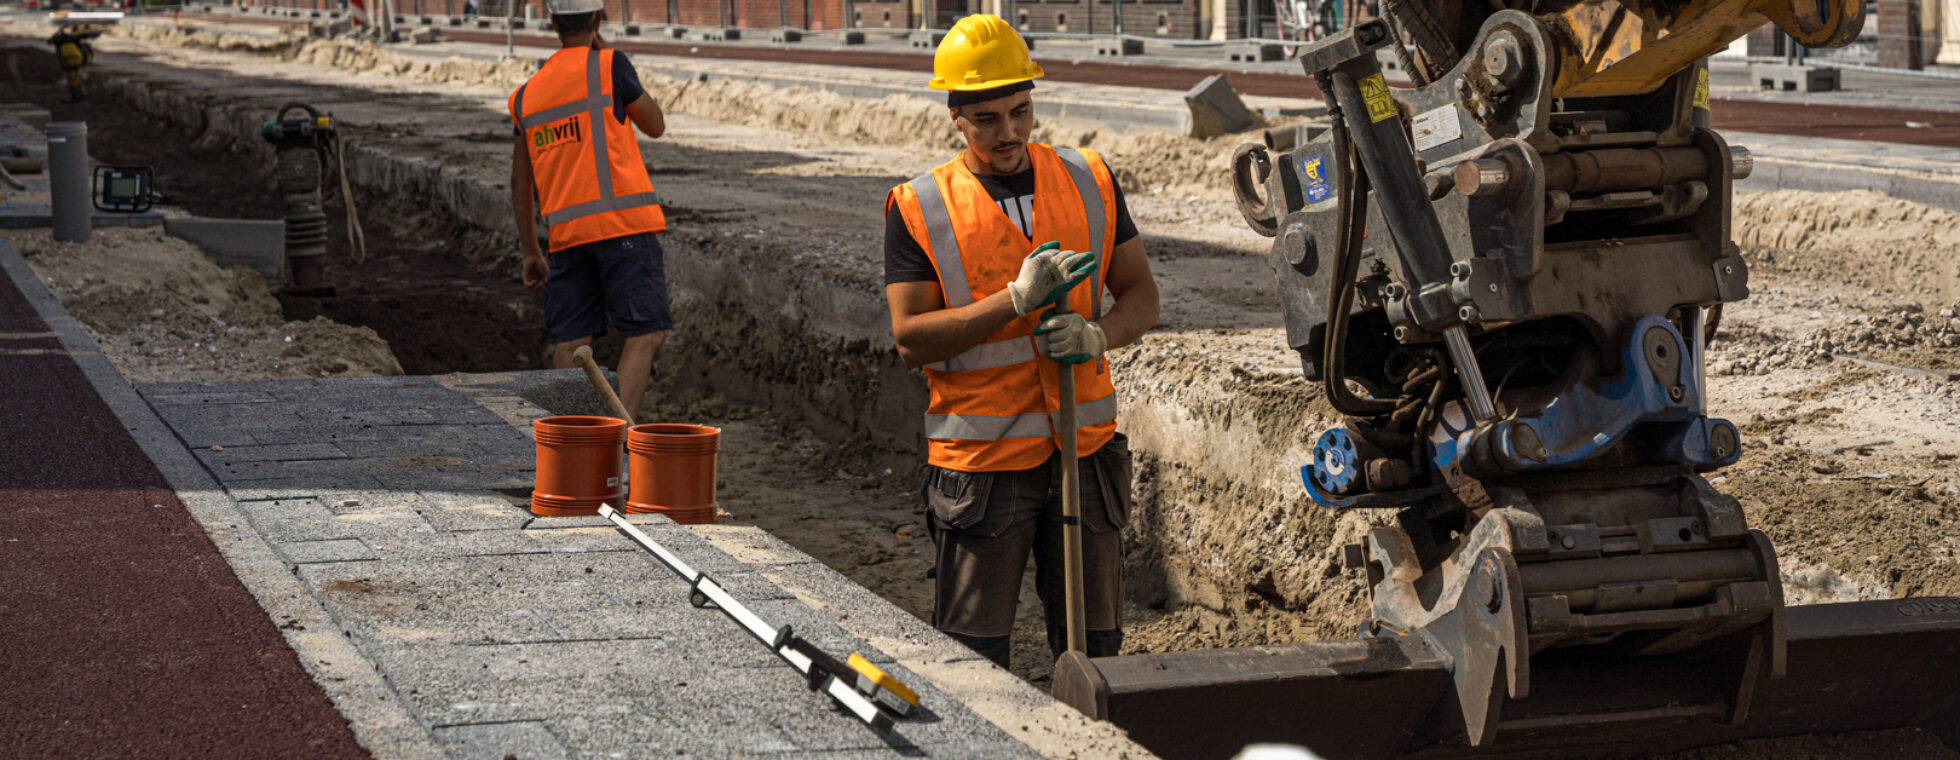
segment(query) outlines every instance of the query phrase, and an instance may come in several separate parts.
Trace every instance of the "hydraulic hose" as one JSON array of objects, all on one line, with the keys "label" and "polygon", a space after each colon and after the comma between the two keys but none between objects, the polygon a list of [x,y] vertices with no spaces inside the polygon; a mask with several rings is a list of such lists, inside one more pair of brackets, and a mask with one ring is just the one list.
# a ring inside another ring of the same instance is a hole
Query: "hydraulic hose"
[{"label": "hydraulic hose", "polygon": [[[1340,203],[1344,217],[1337,231],[1335,267],[1329,283],[1328,312],[1324,328],[1322,374],[1329,403],[1340,413],[1356,417],[1373,417],[1392,413],[1398,404],[1392,400],[1362,398],[1353,393],[1346,385],[1345,360],[1349,314],[1353,304],[1365,225],[1369,182],[1365,169],[1356,158],[1337,104],[1329,99],[1335,152],[1341,165]],[[1323,92],[1331,92],[1327,82],[1322,82]]]}]

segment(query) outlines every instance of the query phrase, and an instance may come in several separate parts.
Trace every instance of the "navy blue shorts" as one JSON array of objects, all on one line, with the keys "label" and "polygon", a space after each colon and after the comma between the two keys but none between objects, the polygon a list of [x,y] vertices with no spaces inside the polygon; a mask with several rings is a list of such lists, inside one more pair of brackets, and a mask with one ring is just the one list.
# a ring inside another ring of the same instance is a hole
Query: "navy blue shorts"
[{"label": "navy blue shorts", "polygon": [[608,317],[622,336],[629,338],[673,328],[664,270],[664,253],[655,233],[642,233],[575,246],[548,254],[549,273],[543,293],[546,329],[560,343],[604,334]]}]

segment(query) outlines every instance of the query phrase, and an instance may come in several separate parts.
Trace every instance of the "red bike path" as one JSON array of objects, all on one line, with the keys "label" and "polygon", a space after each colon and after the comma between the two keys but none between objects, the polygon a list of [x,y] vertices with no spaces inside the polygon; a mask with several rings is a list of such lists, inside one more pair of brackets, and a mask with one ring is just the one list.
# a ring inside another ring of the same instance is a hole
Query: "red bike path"
[{"label": "red bike path", "polygon": [[0,749],[7,758],[188,757],[367,758],[368,754],[259,605],[30,304],[7,277],[0,277],[0,487]]}]

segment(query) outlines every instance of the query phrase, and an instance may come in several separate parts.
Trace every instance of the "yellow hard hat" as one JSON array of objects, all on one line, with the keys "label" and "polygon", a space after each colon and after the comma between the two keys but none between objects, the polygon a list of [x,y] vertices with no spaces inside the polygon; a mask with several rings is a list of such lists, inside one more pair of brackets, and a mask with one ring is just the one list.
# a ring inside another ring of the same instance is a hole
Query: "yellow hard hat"
[{"label": "yellow hard hat", "polygon": [[1005,20],[990,14],[973,14],[960,19],[944,37],[937,49],[934,60],[934,75],[928,86],[934,90],[979,91],[1032,80],[1046,75],[1042,68],[1031,60],[1026,42]]}]

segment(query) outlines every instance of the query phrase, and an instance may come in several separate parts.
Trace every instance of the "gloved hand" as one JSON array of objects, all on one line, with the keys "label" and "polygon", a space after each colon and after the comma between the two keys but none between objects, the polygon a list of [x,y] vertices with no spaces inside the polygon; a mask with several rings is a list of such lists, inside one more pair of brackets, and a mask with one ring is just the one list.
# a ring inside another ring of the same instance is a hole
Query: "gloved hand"
[{"label": "gloved hand", "polygon": [[1105,334],[1101,327],[1072,312],[1051,310],[1034,330],[1034,334],[1040,337],[1041,349],[1056,363],[1072,365],[1094,360],[1105,352],[1107,344]]},{"label": "gloved hand", "polygon": [[1025,259],[1019,276],[1007,286],[1017,315],[1025,316],[1043,307],[1057,302],[1073,287],[1093,275],[1100,263],[1093,253],[1060,250],[1059,243],[1050,241],[1037,248]]}]

